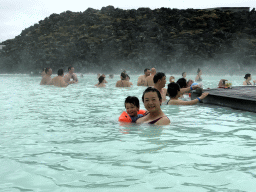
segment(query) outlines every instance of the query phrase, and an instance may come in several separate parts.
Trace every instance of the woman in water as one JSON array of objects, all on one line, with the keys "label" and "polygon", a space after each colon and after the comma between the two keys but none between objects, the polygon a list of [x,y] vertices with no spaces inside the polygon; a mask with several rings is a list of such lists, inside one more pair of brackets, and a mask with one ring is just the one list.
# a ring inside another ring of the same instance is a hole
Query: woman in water
[{"label": "woman in water", "polygon": [[94,86],[99,87],[105,87],[106,85],[105,86],[104,81],[105,77],[101,76],[98,78],[99,82],[99,83]]},{"label": "woman in water", "polygon": [[192,105],[196,104],[206,97],[209,93],[202,93],[202,95],[196,99],[189,101],[184,101],[179,99],[179,97],[180,97],[182,93],[181,93],[179,84],[175,83],[170,83],[169,85],[168,83],[168,87],[167,91],[169,95],[170,99],[171,98],[167,103],[169,105]]},{"label": "woman in water", "polygon": [[202,76],[201,78],[202,73],[202,69],[201,71],[199,67],[197,71],[197,77],[196,75],[195,81],[198,82],[202,81]]},{"label": "woman in water", "polygon": [[[244,78],[245,80],[243,83],[243,85],[252,85],[252,83],[250,82],[252,78],[251,79],[251,74],[246,74]],[[254,80],[253,81],[255,86],[256,81]]]},{"label": "woman in water", "polygon": [[170,124],[170,122],[169,118],[165,115],[161,109],[162,97],[160,93],[157,89],[150,87],[148,87],[143,93],[142,100],[146,109],[147,109],[148,113],[148,114],[143,117],[139,118],[136,122],[137,123],[145,123],[157,125],[166,125]]},{"label": "woman in water", "polygon": [[127,73],[126,76],[126,81],[127,81],[131,84],[129,85],[133,85],[132,81],[131,83],[130,81],[130,77]]}]

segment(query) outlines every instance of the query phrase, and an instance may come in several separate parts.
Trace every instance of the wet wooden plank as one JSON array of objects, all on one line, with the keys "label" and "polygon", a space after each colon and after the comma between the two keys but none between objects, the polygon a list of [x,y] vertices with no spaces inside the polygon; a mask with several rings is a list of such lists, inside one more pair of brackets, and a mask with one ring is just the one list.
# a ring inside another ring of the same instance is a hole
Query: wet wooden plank
[{"label": "wet wooden plank", "polygon": [[[203,92],[209,92],[209,94],[204,100],[203,98],[203,103],[208,104],[212,104],[242,110],[254,112],[256,112],[256,86],[237,86],[239,87],[234,87],[231,89],[225,89],[221,88],[213,89],[204,89]],[[191,98],[193,99],[200,96],[197,92],[193,92]]]},{"label": "wet wooden plank", "polygon": [[209,95],[212,95],[225,97],[234,98],[238,99],[255,101],[256,103],[256,86],[240,86],[238,87],[234,87],[231,89],[225,89],[221,88],[213,89],[204,89],[203,92],[209,92]]}]

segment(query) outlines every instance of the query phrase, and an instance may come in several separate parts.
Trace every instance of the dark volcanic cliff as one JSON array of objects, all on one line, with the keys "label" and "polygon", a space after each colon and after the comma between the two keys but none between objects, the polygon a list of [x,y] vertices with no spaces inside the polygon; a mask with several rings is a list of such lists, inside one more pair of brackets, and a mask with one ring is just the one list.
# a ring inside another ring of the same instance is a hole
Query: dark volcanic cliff
[{"label": "dark volcanic cliff", "polygon": [[191,9],[183,10],[162,8],[154,10],[147,8],[140,8],[137,10],[123,10],[110,6],[104,7],[100,10],[88,9],[82,13],[73,12],[67,11],[60,14],[53,14],[36,24],[22,31],[22,33],[14,38],[0,43],[6,45],[0,53],[0,63],[3,72],[28,72],[38,70],[44,67],[52,67],[54,70],[72,65],[83,72],[95,72],[98,70],[104,70],[111,71],[129,64],[128,70],[137,69],[141,69],[154,66],[170,72],[176,72],[184,68],[190,69],[199,67],[206,63],[214,63],[215,66],[222,65],[227,60],[235,65],[250,67],[256,62],[256,51],[255,47],[256,43],[256,12],[253,10],[249,12],[245,11],[237,12],[214,10],[197,10]]}]

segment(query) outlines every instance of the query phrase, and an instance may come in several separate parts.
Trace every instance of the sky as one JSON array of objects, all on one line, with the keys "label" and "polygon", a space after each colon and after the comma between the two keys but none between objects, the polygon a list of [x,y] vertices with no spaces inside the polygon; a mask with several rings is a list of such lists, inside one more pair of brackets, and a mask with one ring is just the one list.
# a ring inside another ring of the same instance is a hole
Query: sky
[{"label": "sky", "polygon": [[70,1],[64,0],[0,0],[0,43],[8,39],[12,39],[16,36],[20,34],[24,29],[29,27],[49,16],[53,13],[60,13],[68,10],[74,12],[82,12],[89,8],[100,9],[109,5],[122,9],[137,9],[141,7],[148,7],[151,9],[155,9],[163,7],[170,8],[186,9],[188,8],[199,9],[219,7],[245,7],[256,8],[256,0],[216,0],[212,1],[200,0],[159,0],[155,1],[145,0],[131,0],[127,1],[117,0],[68,0]]}]

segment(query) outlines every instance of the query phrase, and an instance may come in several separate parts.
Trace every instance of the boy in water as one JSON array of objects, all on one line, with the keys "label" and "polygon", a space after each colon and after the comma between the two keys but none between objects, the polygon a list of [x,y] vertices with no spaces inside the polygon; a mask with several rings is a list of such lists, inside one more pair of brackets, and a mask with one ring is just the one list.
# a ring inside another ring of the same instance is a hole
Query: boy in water
[{"label": "boy in water", "polygon": [[132,96],[128,96],[125,100],[125,106],[127,114],[128,114],[134,123],[141,117],[145,116],[141,114],[137,114],[139,110],[140,106],[139,105],[139,101],[137,97]]}]

